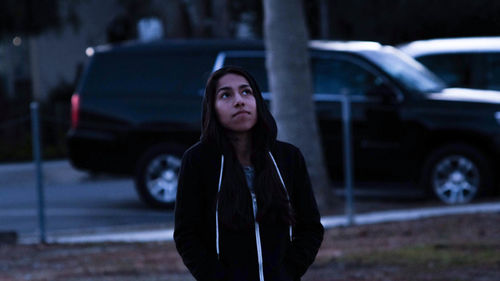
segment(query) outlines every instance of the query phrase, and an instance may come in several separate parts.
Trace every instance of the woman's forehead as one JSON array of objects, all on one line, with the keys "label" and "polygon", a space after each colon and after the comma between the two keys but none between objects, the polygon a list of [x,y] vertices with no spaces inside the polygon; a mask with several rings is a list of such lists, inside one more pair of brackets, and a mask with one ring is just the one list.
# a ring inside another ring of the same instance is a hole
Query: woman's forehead
[{"label": "woman's forehead", "polygon": [[249,81],[243,76],[238,74],[230,73],[223,75],[218,81],[217,85],[217,89],[224,87],[233,86],[250,85]]}]

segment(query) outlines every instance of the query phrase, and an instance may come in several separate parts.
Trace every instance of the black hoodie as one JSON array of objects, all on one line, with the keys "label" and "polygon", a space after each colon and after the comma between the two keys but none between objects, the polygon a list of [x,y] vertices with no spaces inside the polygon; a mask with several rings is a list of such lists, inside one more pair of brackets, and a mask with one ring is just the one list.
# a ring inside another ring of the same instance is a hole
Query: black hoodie
[{"label": "black hoodie", "polygon": [[[216,216],[216,200],[221,174],[222,155],[214,145],[199,142],[185,152],[180,170],[175,212],[175,228],[174,237],[177,249],[188,269],[197,280],[264,281],[294,281],[299,280],[314,260],[323,238],[324,229],[320,222],[320,217],[312,190],[304,159],[299,149],[290,144],[278,141],[271,151],[286,187],[295,216],[295,224],[292,231],[292,241],[290,241],[288,225],[259,223],[258,229],[258,238],[254,229],[237,231],[224,228],[219,222],[217,231]],[[262,268],[259,267],[259,256],[262,256]],[[217,257],[217,246],[221,254]]]}]

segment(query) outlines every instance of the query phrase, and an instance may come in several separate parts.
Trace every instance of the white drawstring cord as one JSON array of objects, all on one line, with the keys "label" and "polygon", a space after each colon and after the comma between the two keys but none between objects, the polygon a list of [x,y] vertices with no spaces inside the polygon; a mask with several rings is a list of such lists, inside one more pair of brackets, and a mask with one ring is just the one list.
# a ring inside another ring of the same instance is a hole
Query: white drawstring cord
[{"label": "white drawstring cord", "polygon": [[221,158],[221,164],[219,181],[218,185],[218,189],[216,197],[216,214],[215,212],[216,218],[216,247],[217,257],[219,260],[219,252],[220,254],[219,247],[219,235],[218,216],[218,203],[219,195],[221,187],[221,183],[223,174],[224,158],[224,155],[222,155]]},{"label": "white drawstring cord", "polygon": [[[269,150],[269,154],[272,160],[277,172],[284,189],[285,193],[287,197],[288,202],[290,205],[291,207],[291,203],[290,198],[283,179],[281,175],[280,171],[274,158],[271,152]],[[292,226],[290,223],[289,228],[289,236],[291,242],[292,240]]]},{"label": "white drawstring cord", "polygon": [[[215,212],[216,218],[216,249],[218,260],[219,258],[220,253],[219,244],[219,234],[218,213],[218,203],[219,195],[221,187],[223,173],[224,161],[224,155],[222,155],[221,158],[221,164],[219,180],[216,201],[216,214]],[[291,204],[289,195],[279,169],[275,160],[271,152],[269,152],[269,154],[272,160],[277,172],[284,189],[289,204]],[[292,225],[289,225],[289,236],[291,242],[292,240]]]}]

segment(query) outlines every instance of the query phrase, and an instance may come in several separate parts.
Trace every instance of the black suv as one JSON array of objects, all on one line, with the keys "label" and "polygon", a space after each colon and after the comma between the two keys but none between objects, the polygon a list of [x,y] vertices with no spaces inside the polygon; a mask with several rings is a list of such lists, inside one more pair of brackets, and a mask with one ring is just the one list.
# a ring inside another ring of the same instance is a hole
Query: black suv
[{"label": "black suv", "polygon": [[[329,172],[334,182],[341,182],[343,173],[341,102],[343,94],[349,94],[352,104],[352,129],[355,187],[378,185],[392,188],[396,194],[407,188],[422,191],[432,190],[442,201],[451,204],[469,202],[481,191],[494,190],[500,154],[500,93],[468,89],[446,88],[443,83],[419,63],[391,47],[372,42],[347,42],[313,41],[310,45],[310,50],[317,115]],[[75,167],[87,170],[135,174],[136,188],[141,198],[152,206],[172,207],[175,201],[178,168],[183,151],[198,140],[200,134],[201,102],[205,80],[212,71],[224,65],[239,65],[250,71],[260,83],[265,98],[270,100],[265,65],[263,42],[233,41],[203,41],[167,41],[143,44],[137,43],[110,48],[102,47],[94,50],[77,91],[72,99],[72,127],[68,135],[70,158]]]}]

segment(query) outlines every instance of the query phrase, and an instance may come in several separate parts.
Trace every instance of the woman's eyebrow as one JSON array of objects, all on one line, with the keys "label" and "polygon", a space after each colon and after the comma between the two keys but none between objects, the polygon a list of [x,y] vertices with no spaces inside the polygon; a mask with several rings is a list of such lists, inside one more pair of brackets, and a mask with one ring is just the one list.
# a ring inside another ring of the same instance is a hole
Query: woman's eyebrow
[{"label": "woman's eyebrow", "polygon": [[222,87],[218,89],[217,89],[216,93],[220,93],[219,92],[224,90],[228,90],[232,89],[228,86],[224,86],[226,87]]},{"label": "woman's eyebrow", "polygon": [[[218,89],[217,89],[216,93],[220,93],[218,92],[225,90],[229,90],[232,88],[228,86],[224,86],[222,87]],[[239,86],[239,89],[249,88],[251,89],[250,85],[246,84],[243,84]]]}]

